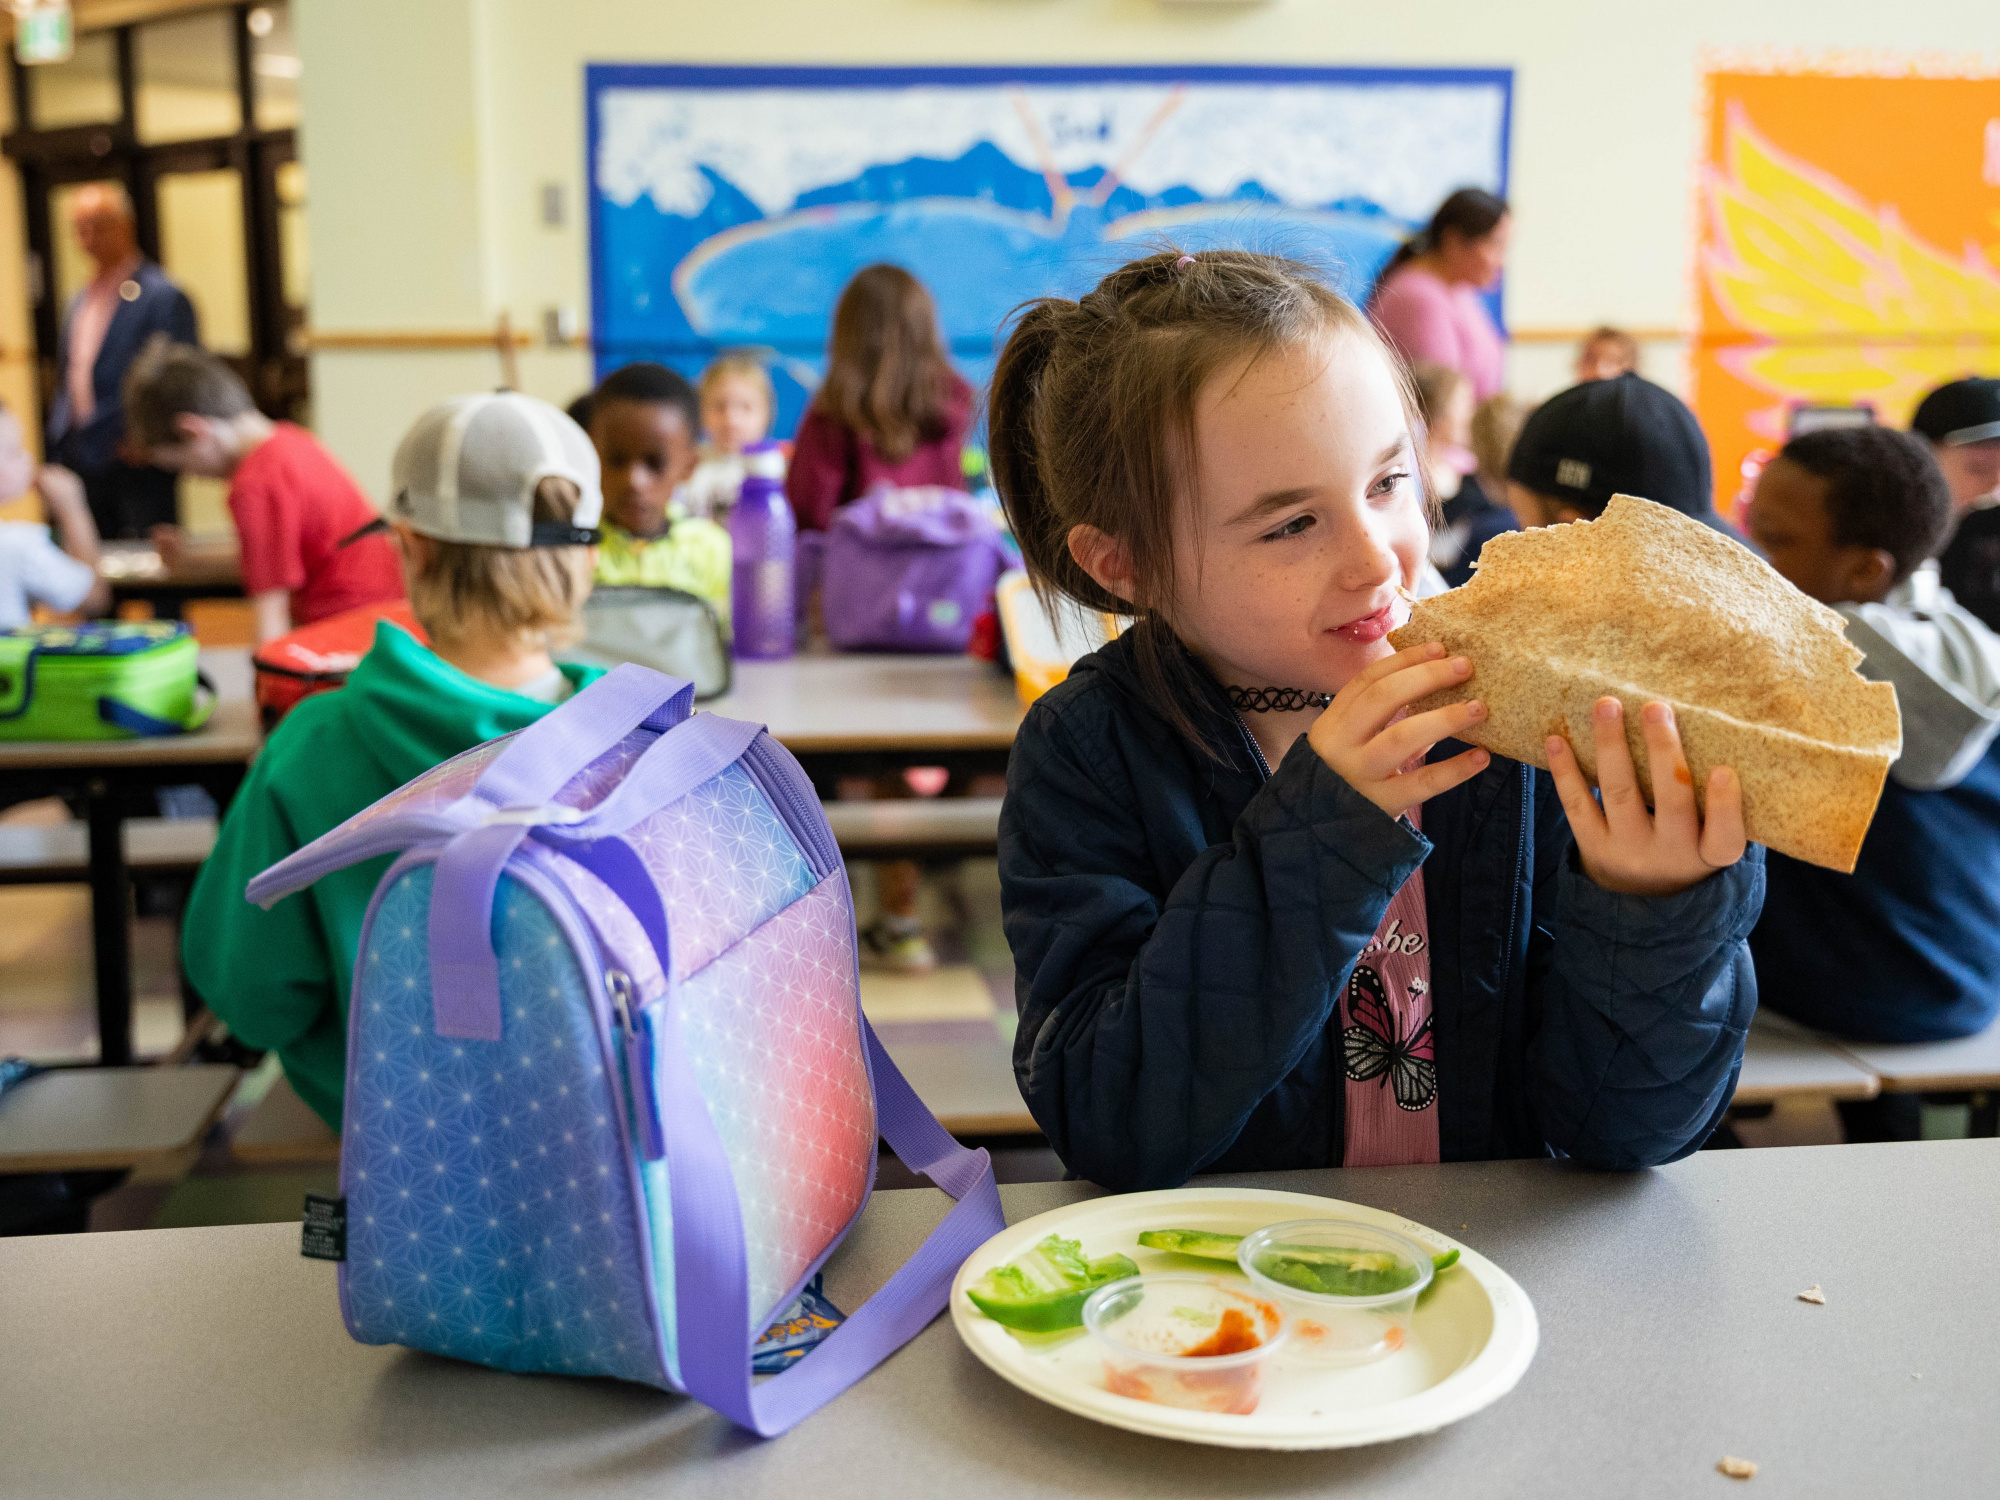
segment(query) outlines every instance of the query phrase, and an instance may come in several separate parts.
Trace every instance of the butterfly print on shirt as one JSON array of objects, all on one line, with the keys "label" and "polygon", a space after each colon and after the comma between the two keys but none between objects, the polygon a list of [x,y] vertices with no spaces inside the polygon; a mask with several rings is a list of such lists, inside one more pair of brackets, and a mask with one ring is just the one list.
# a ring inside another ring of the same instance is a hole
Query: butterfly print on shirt
[{"label": "butterfly print on shirt", "polygon": [[1356,964],[1346,992],[1351,1023],[1342,1031],[1346,1077],[1361,1083],[1380,1078],[1393,1089],[1396,1104],[1405,1111],[1419,1112],[1430,1107],[1437,1097],[1437,1077],[1430,1017],[1425,1019],[1408,1035],[1402,1034],[1378,972],[1364,964]]}]

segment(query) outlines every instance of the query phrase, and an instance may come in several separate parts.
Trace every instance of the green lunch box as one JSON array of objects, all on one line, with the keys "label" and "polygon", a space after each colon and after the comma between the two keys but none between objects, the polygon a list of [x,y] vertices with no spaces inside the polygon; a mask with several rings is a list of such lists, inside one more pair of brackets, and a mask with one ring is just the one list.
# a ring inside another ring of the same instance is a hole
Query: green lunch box
[{"label": "green lunch box", "polygon": [[73,626],[24,626],[0,631],[0,741],[75,741],[123,739],[178,734],[200,728],[214,707],[214,692],[199,678],[197,642],[184,623],[163,621],[127,622],[106,621]]}]

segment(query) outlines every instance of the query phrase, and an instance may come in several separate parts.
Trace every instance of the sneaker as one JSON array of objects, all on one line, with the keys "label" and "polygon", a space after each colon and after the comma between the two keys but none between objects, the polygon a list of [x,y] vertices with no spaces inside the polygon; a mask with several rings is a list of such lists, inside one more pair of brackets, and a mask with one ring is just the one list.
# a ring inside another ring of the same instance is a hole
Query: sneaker
[{"label": "sneaker", "polygon": [[882,917],[860,933],[862,965],[870,969],[907,973],[927,972],[937,966],[936,952],[915,919]]}]

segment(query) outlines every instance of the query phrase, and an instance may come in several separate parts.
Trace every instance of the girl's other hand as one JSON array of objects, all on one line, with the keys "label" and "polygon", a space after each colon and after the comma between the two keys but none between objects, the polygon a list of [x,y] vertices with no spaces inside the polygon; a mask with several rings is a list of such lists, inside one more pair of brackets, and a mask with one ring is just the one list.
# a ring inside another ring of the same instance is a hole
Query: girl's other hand
[{"label": "girl's other hand", "polygon": [[1370,664],[1343,687],[1307,732],[1310,745],[1326,765],[1392,818],[1471,778],[1490,762],[1487,751],[1478,748],[1434,764],[1415,764],[1435,745],[1485,717],[1485,706],[1477,700],[1441,707],[1416,716],[1399,717],[1412,702],[1470,678],[1472,667],[1465,657],[1445,659],[1442,644],[1430,643],[1409,648]]},{"label": "girl's other hand", "polygon": [[1716,767],[1707,778],[1707,820],[1698,812],[1693,784],[1669,705],[1649,702],[1642,711],[1643,732],[1653,772],[1654,811],[1649,812],[1639,788],[1624,729],[1622,704],[1609,696],[1595,704],[1593,727],[1601,802],[1594,798],[1567,740],[1553,735],[1545,742],[1553,776],[1575,838],[1584,872],[1599,886],[1614,892],[1646,896],[1674,895],[1738,861],[1746,851],[1740,783],[1728,767]]}]

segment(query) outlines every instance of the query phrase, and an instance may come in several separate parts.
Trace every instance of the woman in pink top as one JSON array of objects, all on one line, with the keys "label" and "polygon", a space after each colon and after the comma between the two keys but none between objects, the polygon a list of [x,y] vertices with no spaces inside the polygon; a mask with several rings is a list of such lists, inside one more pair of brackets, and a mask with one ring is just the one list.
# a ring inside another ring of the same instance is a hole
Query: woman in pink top
[{"label": "woman in pink top", "polygon": [[1470,378],[1479,402],[1497,394],[1503,386],[1504,340],[1479,294],[1495,286],[1503,270],[1511,221],[1506,201],[1479,188],[1454,191],[1439,207],[1428,226],[1397,250],[1377,282],[1368,308],[1372,319],[1408,362],[1429,361],[1454,367]]}]

